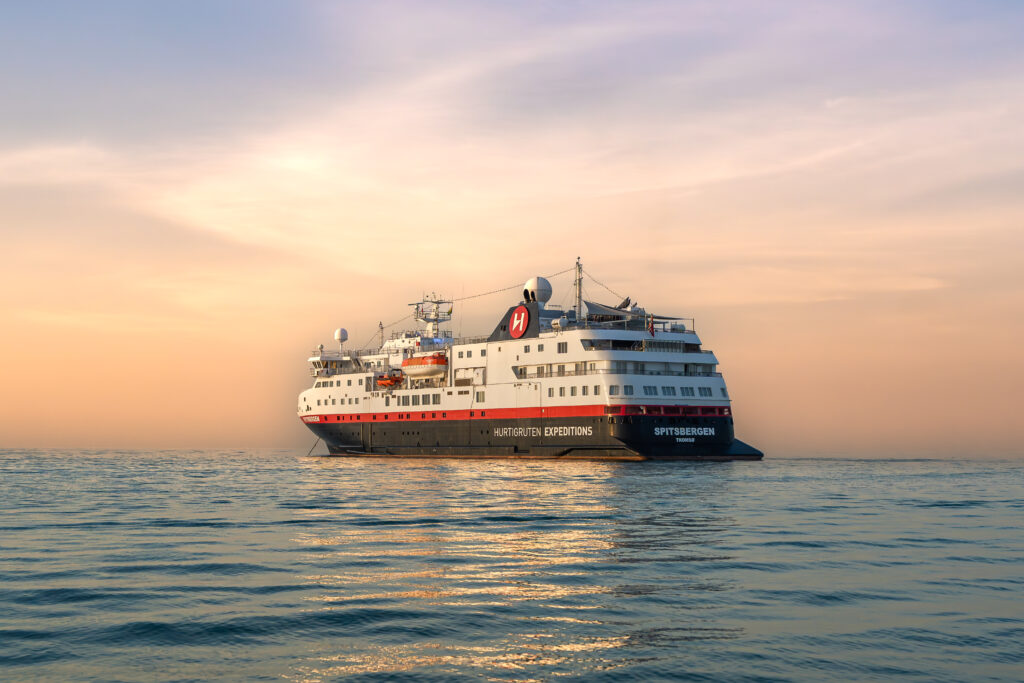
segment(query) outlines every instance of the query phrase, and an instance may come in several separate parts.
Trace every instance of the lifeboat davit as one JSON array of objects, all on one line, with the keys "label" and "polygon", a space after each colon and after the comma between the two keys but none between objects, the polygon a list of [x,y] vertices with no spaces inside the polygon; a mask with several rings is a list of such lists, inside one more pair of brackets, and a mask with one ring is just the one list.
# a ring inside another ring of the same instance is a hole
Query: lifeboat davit
[{"label": "lifeboat davit", "polygon": [[447,373],[448,367],[448,358],[444,352],[435,352],[415,355],[402,361],[402,371],[412,379],[423,379],[441,377]]},{"label": "lifeboat davit", "polygon": [[388,374],[381,374],[376,377],[376,385],[382,387],[391,387],[401,385],[404,380],[404,376],[402,370],[390,370]]}]

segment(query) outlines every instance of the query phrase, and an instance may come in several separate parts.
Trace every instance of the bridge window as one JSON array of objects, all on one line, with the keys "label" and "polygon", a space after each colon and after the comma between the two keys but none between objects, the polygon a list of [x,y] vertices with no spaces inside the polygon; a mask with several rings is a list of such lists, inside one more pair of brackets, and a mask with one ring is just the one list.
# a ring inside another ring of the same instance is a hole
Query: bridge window
[{"label": "bridge window", "polygon": [[658,392],[656,386],[650,385],[644,385],[643,388],[645,396],[657,396]]},{"label": "bridge window", "polygon": [[661,389],[662,395],[667,396],[675,396],[676,392],[675,387],[671,386],[662,386]]},{"label": "bridge window", "polygon": [[712,397],[712,391],[710,387],[699,387],[699,392],[701,397]]}]

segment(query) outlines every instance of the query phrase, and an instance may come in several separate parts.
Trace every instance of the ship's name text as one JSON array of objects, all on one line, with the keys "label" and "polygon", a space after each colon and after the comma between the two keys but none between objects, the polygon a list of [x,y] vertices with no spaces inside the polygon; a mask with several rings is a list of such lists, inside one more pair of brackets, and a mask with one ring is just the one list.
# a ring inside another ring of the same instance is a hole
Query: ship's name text
[{"label": "ship's name text", "polygon": [[493,436],[504,438],[536,437],[545,436],[543,437],[562,436],[593,436],[593,426],[547,426],[543,428],[537,427],[495,427],[493,430]]},{"label": "ship's name text", "polygon": [[654,436],[715,436],[715,427],[656,427],[654,430]]}]

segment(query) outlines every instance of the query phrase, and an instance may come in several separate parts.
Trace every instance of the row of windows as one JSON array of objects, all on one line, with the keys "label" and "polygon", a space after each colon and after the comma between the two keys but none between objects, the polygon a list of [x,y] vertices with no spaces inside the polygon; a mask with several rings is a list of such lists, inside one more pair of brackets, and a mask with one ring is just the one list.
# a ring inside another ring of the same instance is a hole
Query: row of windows
[{"label": "row of windows", "polygon": [[[677,396],[676,387],[672,386],[660,386],[660,396],[673,397]],[[642,388],[645,396],[659,396],[659,387],[654,385],[644,385]],[[695,397],[694,387],[679,387],[679,395],[685,397]],[[711,387],[705,387],[697,387],[700,397],[709,398],[713,396],[713,391]],[[634,395],[634,390],[633,385],[622,385],[622,395]],[[619,395],[619,385],[609,385],[609,395]],[[721,387],[720,390],[723,398],[728,398],[727,388]]]},{"label": "row of windows", "polygon": [[[458,358],[472,358],[473,352],[472,350],[468,350],[464,351],[458,351]],[[480,349],[480,356],[486,356],[486,349]]]},{"label": "row of windows", "polygon": [[[323,405],[337,405],[338,399],[323,399]],[[359,398],[351,399],[353,398],[347,398],[347,405],[359,404]],[[342,398],[341,400],[341,404],[344,405],[346,404],[346,399]],[[321,405],[321,399],[317,399],[317,406]]]},{"label": "row of windows", "polygon": [[[315,383],[315,388],[322,388],[320,387],[328,388],[337,386],[338,387],[342,386],[341,380],[337,380],[335,381],[320,381]],[[346,382],[346,386],[352,386],[352,380],[348,379]],[[359,378],[356,383],[361,386],[363,383],[363,379]]]},{"label": "row of windows", "polygon": [[441,393],[436,393],[432,394],[426,393],[421,395],[417,394],[413,395],[397,395],[393,397],[385,397],[385,406],[390,406],[392,398],[394,398],[396,406],[414,406],[425,405],[441,405]]},{"label": "row of windows", "polygon": [[[590,386],[584,385],[580,387],[574,386],[568,387],[570,396],[577,396],[578,391],[581,396],[588,396],[590,391]],[[601,392],[601,385],[593,385],[593,396],[599,396]],[[566,396],[566,387],[558,387],[558,396],[562,397]],[[555,387],[548,387],[548,397],[554,397]]]},{"label": "row of windows", "polygon": [[[531,349],[531,345],[528,344],[523,347],[523,353],[530,353]],[[544,344],[537,344],[537,352],[544,352]]]}]

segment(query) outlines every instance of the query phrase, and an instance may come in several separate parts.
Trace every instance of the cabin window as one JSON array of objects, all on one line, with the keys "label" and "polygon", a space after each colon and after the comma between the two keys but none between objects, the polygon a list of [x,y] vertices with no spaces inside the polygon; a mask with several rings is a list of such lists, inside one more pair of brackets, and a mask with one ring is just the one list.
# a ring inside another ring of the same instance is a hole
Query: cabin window
[{"label": "cabin window", "polygon": [[675,396],[676,392],[675,387],[671,386],[662,386],[661,389],[662,395],[667,396]]},{"label": "cabin window", "polygon": [[559,397],[564,397],[565,395],[565,387],[559,387]]},{"label": "cabin window", "polygon": [[430,405],[431,403],[431,395],[429,394],[423,394],[422,397],[422,404],[425,405]]},{"label": "cabin window", "polygon": [[336,399],[331,399],[331,405],[336,405]]},{"label": "cabin window", "polygon": [[486,356],[486,349],[482,349],[480,352],[481,357],[482,356]]},{"label": "cabin window", "polygon": [[570,395],[572,396],[576,396],[577,394],[577,387],[573,385],[570,389]]},{"label": "cabin window", "polygon": [[623,394],[626,395],[633,395],[634,393],[634,389],[633,385],[623,385]]},{"label": "cabin window", "polygon": [[620,390],[620,389],[619,385],[610,385],[608,389],[609,396],[610,395],[618,395]]},{"label": "cabin window", "polygon": [[657,396],[658,392],[656,386],[650,385],[643,385],[644,396]]},{"label": "cabin window", "polygon": [[363,382],[363,378],[359,378],[357,381],[357,384],[361,386],[362,386]]},{"label": "cabin window", "polygon": [[464,357],[464,353],[463,351],[459,351],[458,354],[458,358],[462,358]]},{"label": "cabin window", "polygon": [[728,394],[726,388],[724,387],[721,388],[721,393],[723,397],[724,398],[728,398]]},{"label": "cabin window", "polygon": [[471,358],[472,356],[472,350],[467,350],[466,353],[466,358]]},{"label": "cabin window", "polygon": [[581,393],[584,397],[588,395],[589,388],[586,384],[581,387]]},{"label": "cabin window", "polygon": [[523,353],[529,353],[530,351],[530,345],[525,345],[523,351]]},{"label": "cabin window", "polygon": [[538,352],[543,352],[544,350],[544,345],[542,344],[538,344]]},{"label": "cabin window", "polygon": [[554,395],[554,391],[553,387],[549,387],[547,391],[548,397],[553,397]]},{"label": "cabin window", "polygon": [[485,402],[485,392],[481,391],[477,391],[475,394],[475,402],[477,403],[481,403]]},{"label": "cabin window", "polygon": [[600,389],[601,389],[600,385],[594,385],[593,390],[593,394],[596,396],[600,395]]},{"label": "cabin window", "polygon": [[441,401],[441,395],[440,393],[437,393],[433,394],[433,404],[436,405],[440,405]]},{"label": "cabin window", "polygon": [[557,345],[557,352],[560,353],[567,353],[567,346],[568,346],[567,342],[559,342]]},{"label": "cabin window", "polygon": [[348,379],[347,382],[347,386],[351,386],[352,384],[352,383],[351,379]]},{"label": "cabin window", "polygon": [[359,399],[357,396],[354,400],[355,404],[358,405],[359,403]]},{"label": "cabin window", "polygon": [[545,375],[545,366],[538,366],[536,370],[536,376],[539,377],[544,377]]},{"label": "cabin window", "polygon": [[560,376],[564,376],[565,374],[565,364],[561,364],[557,366],[557,375]]},{"label": "cabin window", "polygon": [[712,397],[712,391],[710,387],[699,387],[699,392],[701,397]]},{"label": "cabin window", "polygon": [[420,396],[418,395],[412,395],[411,400],[412,398],[412,402],[411,405],[414,406],[418,406],[420,402]]},{"label": "cabin window", "polygon": [[385,397],[385,407],[389,407],[390,405],[390,397]]},{"label": "cabin window", "polygon": [[321,405],[321,401],[319,398],[317,401],[317,405],[319,406]]}]

